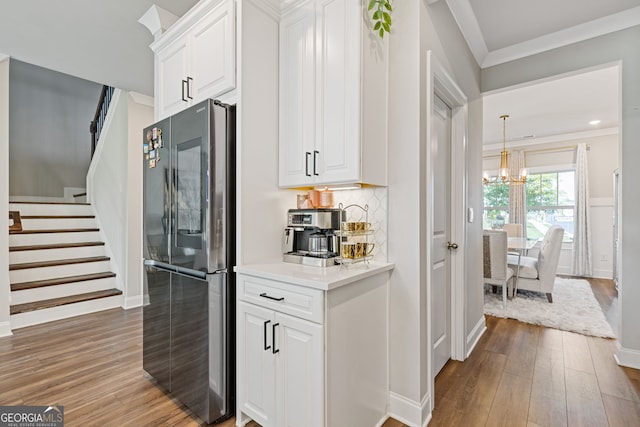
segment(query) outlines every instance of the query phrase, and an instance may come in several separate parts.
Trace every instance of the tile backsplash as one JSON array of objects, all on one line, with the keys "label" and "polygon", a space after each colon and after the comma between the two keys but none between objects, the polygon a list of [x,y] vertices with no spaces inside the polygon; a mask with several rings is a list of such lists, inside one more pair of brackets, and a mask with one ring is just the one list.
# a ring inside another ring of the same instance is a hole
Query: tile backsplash
[{"label": "tile backsplash", "polygon": [[364,220],[364,211],[356,207],[347,207],[354,204],[364,207],[368,206],[368,221],[374,231],[373,240],[375,244],[374,255],[374,260],[383,261],[387,261],[387,241],[388,219],[388,189],[385,187],[373,187],[359,189],[335,191],[334,196],[335,208],[341,203],[343,208],[347,208],[347,221],[357,221]]}]

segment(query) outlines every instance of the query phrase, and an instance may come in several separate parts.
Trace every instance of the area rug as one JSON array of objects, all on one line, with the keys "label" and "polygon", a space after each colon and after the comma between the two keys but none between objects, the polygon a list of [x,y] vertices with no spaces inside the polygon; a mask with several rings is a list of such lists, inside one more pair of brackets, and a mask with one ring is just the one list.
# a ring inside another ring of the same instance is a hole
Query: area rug
[{"label": "area rug", "polygon": [[527,323],[594,336],[608,338],[616,338],[601,309],[587,281],[576,279],[556,278],[553,293],[553,304],[548,302],[545,294],[521,290],[514,299],[508,300],[506,310],[503,308],[500,290],[495,294],[485,291],[485,298],[484,313],[492,316],[515,319]]}]

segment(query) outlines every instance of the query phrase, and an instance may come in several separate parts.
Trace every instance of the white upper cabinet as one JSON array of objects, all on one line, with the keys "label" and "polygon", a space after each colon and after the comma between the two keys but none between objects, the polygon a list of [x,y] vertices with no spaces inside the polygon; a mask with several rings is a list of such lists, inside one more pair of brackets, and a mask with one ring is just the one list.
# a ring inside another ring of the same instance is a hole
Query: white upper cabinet
[{"label": "white upper cabinet", "polygon": [[235,88],[235,8],[233,0],[202,1],[179,20],[151,46],[155,53],[155,103],[156,119],[161,119],[171,115],[205,99],[215,97]]},{"label": "white upper cabinet", "polygon": [[[387,43],[372,35],[362,19],[368,19],[360,0],[309,0],[296,2],[283,11],[280,29],[280,187],[315,186],[329,184],[360,183],[386,185],[387,124]],[[368,91],[376,91],[371,99],[366,99]],[[378,104],[366,106],[364,102],[374,102]]]}]

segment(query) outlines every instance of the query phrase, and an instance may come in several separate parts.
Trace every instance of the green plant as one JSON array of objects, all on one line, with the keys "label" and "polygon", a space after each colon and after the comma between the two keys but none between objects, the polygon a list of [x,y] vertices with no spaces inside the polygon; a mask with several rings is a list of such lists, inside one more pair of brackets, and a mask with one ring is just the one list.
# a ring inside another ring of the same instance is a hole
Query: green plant
[{"label": "green plant", "polygon": [[391,0],[369,0],[368,11],[374,10],[371,18],[375,23],[373,30],[378,32],[380,38],[383,38],[385,33],[390,33],[392,21],[390,13],[392,11]]}]

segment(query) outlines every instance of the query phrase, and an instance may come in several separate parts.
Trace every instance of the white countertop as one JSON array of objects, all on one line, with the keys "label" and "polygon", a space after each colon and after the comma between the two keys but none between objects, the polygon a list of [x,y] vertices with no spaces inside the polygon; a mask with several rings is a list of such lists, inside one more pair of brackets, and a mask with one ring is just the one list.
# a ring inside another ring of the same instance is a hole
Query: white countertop
[{"label": "white countertop", "polygon": [[317,267],[283,262],[276,262],[263,264],[241,265],[234,267],[234,271],[238,273],[295,284],[302,286],[328,291],[393,269],[394,263],[378,262],[370,262],[368,266],[364,263],[353,264],[346,266]]}]

